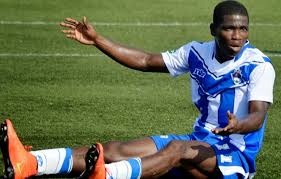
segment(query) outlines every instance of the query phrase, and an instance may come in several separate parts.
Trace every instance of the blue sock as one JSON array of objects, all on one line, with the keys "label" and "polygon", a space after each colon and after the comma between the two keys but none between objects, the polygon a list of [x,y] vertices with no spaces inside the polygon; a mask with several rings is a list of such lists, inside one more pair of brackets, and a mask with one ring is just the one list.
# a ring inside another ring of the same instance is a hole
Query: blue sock
[{"label": "blue sock", "polygon": [[131,179],[136,179],[140,178],[142,170],[141,167],[141,159],[139,158],[132,158],[128,160],[128,161],[131,166],[132,170]]}]

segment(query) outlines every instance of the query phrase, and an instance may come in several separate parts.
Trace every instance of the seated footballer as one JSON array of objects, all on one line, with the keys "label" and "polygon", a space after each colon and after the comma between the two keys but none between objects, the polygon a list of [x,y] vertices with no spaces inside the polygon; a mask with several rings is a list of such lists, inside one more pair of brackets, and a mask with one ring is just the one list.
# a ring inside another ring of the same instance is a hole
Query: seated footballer
[{"label": "seated footballer", "polygon": [[187,134],[175,134],[152,136],[124,142],[120,141],[110,141],[102,144],[96,143],[90,146],[83,146],[76,148],[59,148],[31,151],[26,151],[18,137],[10,120],[5,120],[1,126],[1,148],[5,165],[4,172],[4,178],[17,179],[50,175],[57,176],[97,179],[126,179],[149,178],[243,178],[252,178],[256,171],[256,158],[262,146],[268,109],[273,102],[273,89],[275,77],[275,71],[269,58],[257,48],[251,45],[248,39],[249,31],[249,15],[244,5],[237,1],[229,0],[220,2],[214,7],[213,21],[210,25],[210,31],[214,39],[206,42],[192,41],[175,50],[161,53],[150,53],[140,50],[124,46],[109,40],[98,33],[92,25],[87,22],[86,17],[80,22],[71,18],[67,18],[60,24],[66,29],[62,30],[67,37],[76,40],[82,44],[94,46],[120,64],[133,69],[146,72],[155,72],[170,73],[173,77],[188,73],[191,77],[191,84],[192,100],[200,113],[195,121],[193,131]]}]

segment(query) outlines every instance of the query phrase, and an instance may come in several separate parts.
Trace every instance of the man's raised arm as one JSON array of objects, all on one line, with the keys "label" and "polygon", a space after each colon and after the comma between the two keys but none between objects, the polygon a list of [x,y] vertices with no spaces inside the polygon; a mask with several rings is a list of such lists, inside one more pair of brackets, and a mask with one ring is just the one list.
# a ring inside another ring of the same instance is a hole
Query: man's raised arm
[{"label": "man's raised arm", "polygon": [[110,57],[117,62],[127,67],[138,70],[142,71],[159,72],[168,72],[168,71],[164,62],[161,54],[155,54],[149,53],[122,45],[111,41],[101,35],[97,33],[93,26],[88,23],[85,16],[81,22],[71,18],[66,18],[60,25],[68,29],[61,30],[67,37],[76,40],[82,44],[89,45],[94,45],[105,54]]}]

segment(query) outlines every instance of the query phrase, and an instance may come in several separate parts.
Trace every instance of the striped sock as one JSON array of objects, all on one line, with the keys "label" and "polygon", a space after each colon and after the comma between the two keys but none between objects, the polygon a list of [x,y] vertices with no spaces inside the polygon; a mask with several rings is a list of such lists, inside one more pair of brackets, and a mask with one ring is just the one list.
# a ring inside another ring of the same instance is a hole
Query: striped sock
[{"label": "striped sock", "polygon": [[36,157],[38,165],[38,174],[36,175],[53,174],[66,174],[71,172],[73,166],[72,149],[68,148],[60,148],[56,149],[51,149],[35,151],[30,152]]},{"label": "striped sock", "polygon": [[139,158],[132,158],[126,161],[115,162],[110,164],[107,164],[105,165],[106,169],[106,179],[140,179],[141,175],[141,159]]}]

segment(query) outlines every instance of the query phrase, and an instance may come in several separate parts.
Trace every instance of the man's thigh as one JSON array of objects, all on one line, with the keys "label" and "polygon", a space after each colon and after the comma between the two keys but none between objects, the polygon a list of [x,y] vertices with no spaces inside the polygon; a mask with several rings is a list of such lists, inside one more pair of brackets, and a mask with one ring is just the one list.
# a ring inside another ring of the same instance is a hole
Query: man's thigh
[{"label": "man's thigh", "polygon": [[112,162],[123,160],[125,160],[132,157],[143,157],[151,155],[156,153],[157,149],[155,144],[153,140],[149,137],[144,137],[146,138],[137,139],[124,142],[118,141],[111,141],[103,144],[104,150],[104,154],[105,160],[107,163]]}]

